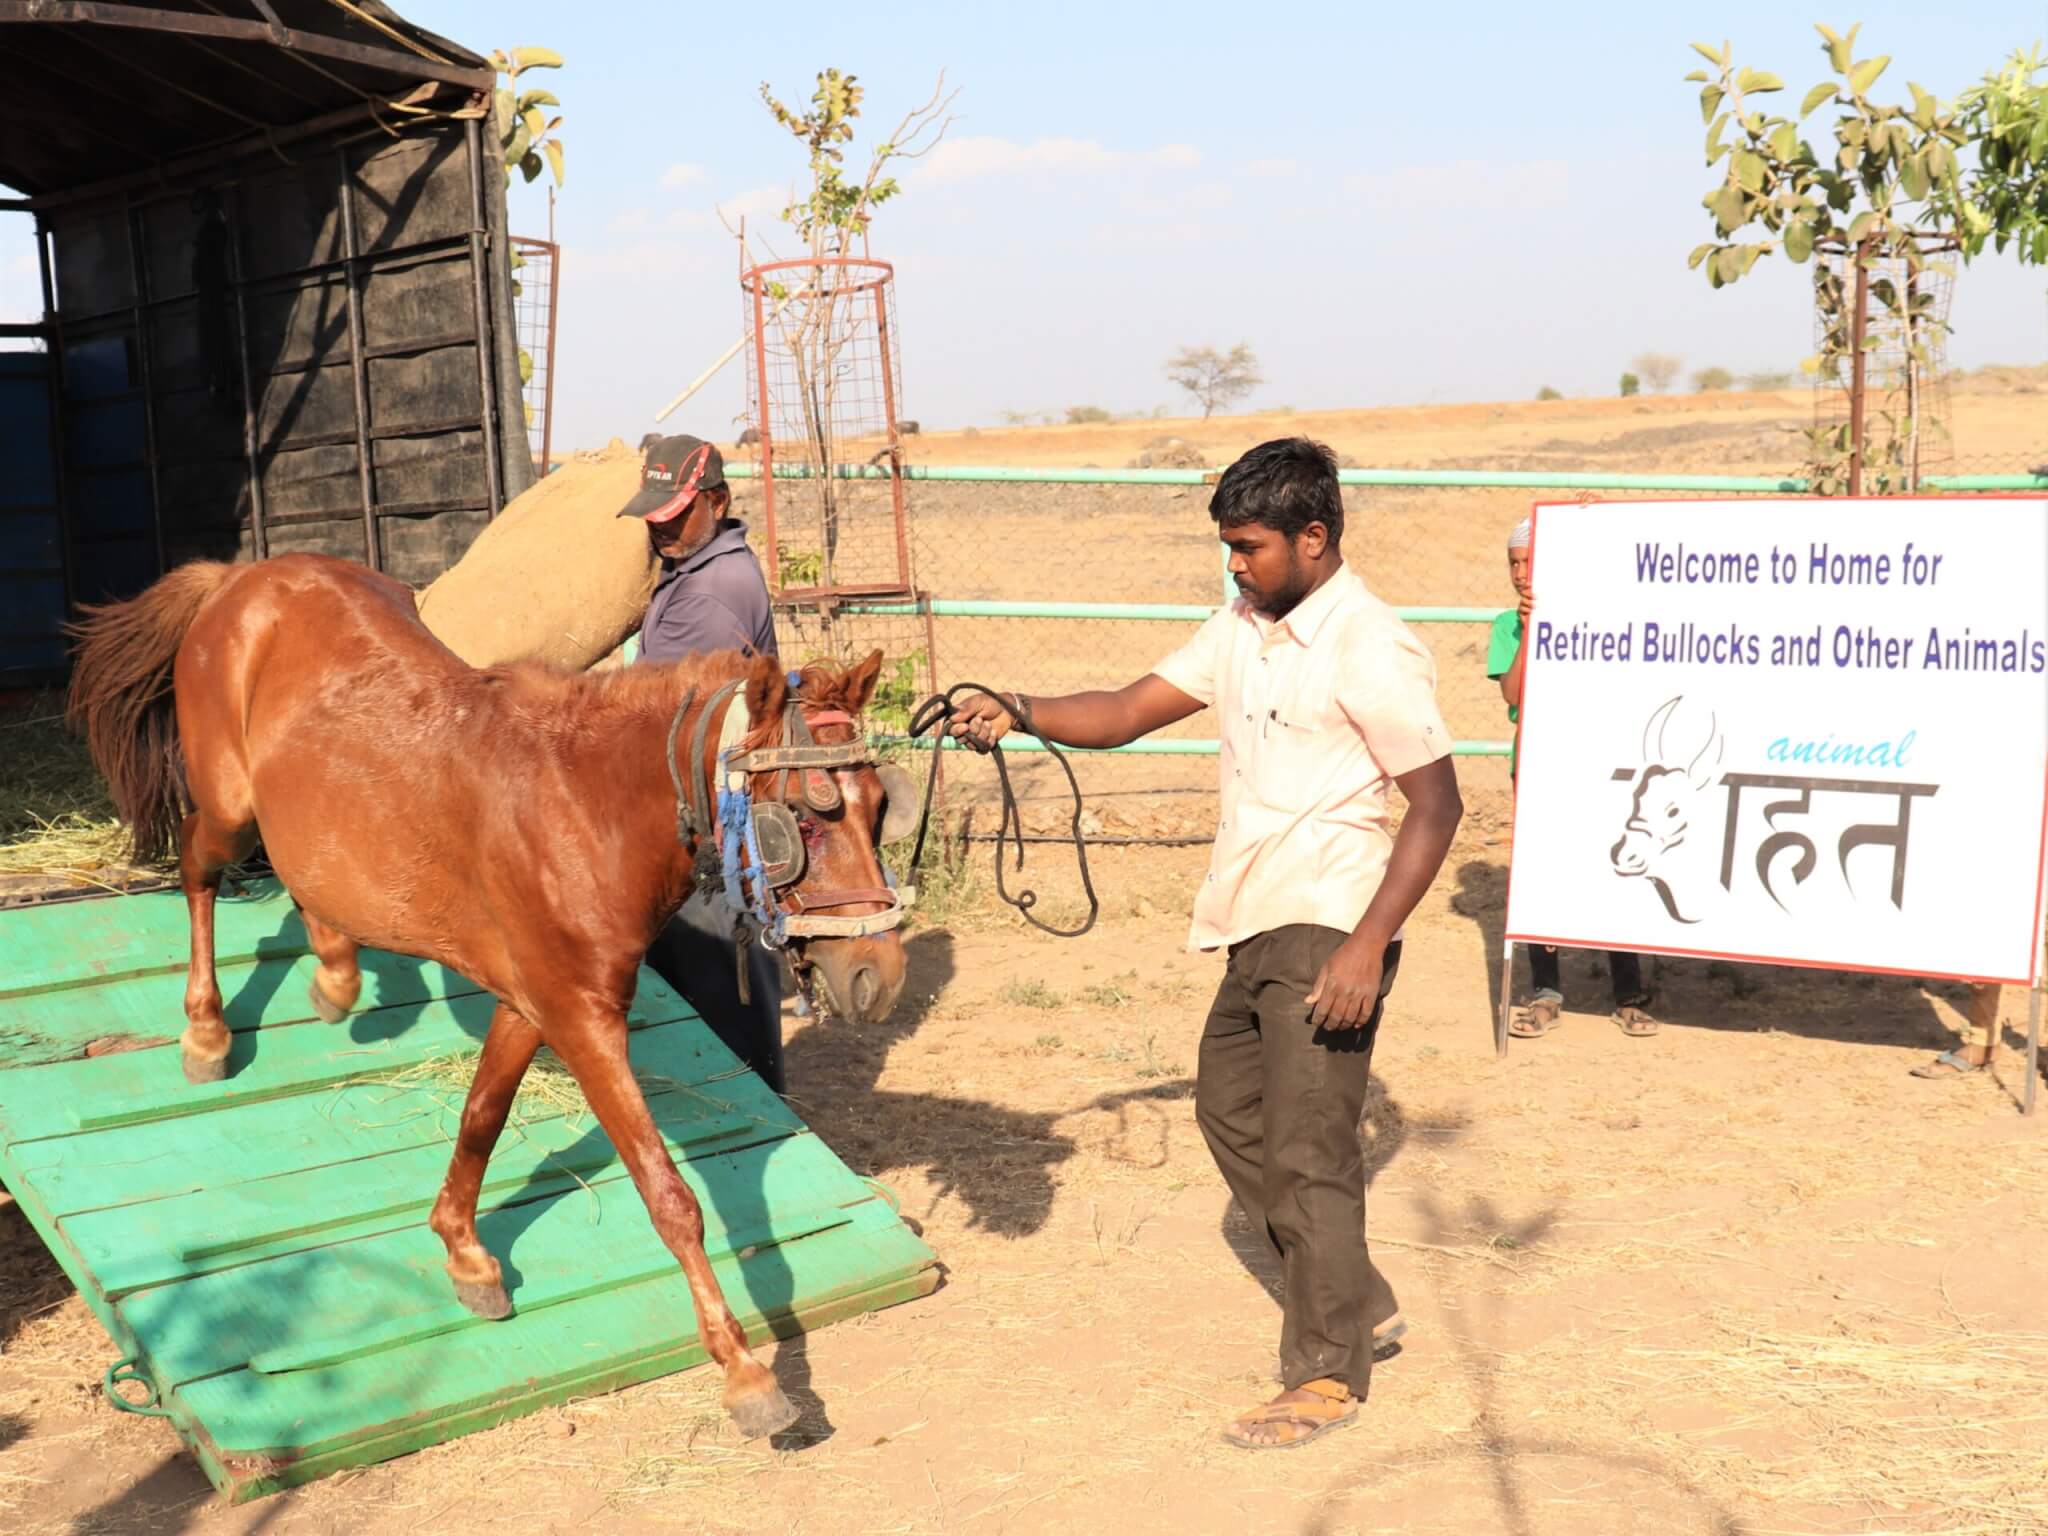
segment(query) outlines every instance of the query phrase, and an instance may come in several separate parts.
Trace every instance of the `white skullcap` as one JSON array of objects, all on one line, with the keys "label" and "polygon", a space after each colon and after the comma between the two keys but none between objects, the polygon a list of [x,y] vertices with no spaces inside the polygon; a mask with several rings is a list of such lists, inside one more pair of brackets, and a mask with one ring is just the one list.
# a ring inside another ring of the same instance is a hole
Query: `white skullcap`
[{"label": "white skullcap", "polygon": [[1524,517],[1514,527],[1508,536],[1507,547],[1510,551],[1529,548],[1532,542],[1532,527],[1530,518]]}]

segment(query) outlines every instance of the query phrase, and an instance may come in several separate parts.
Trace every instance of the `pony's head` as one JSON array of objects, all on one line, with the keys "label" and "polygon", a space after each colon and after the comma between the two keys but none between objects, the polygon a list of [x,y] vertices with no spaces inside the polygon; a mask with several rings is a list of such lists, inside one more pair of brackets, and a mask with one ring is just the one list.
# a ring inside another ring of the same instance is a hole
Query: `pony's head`
[{"label": "pony's head", "polygon": [[903,987],[905,959],[899,928],[903,898],[882,866],[879,849],[915,830],[920,795],[911,774],[897,766],[879,763],[865,745],[860,719],[880,676],[884,655],[878,650],[849,668],[813,663],[796,674],[796,688],[775,658],[755,658],[744,685],[751,763],[749,779],[762,855],[774,888],[773,900],[790,930],[786,947],[800,982],[821,976],[835,1012],[853,1022],[877,1023],[891,1011]]}]

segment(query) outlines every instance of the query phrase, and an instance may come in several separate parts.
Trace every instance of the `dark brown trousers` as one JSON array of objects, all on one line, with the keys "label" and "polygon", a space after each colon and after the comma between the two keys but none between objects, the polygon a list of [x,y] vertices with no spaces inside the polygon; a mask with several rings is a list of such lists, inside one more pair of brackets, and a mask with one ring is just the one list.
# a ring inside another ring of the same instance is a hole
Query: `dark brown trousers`
[{"label": "dark brown trousers", "polygon": [[1355,1030],[1327,1031],[1310,1025],[1306,998],[1322,966],[1349,935],[1320,925],[1289,925],[1235,944],[1200,1042],[1197,1120],[1233,1196],[1280,1258],[1284,1288],[1280,1366],[1287,1389],[1321,1377],[1343,1381],[1359,1398],[1367,1394],[1372,1361],[1371,1330],[1398,1310],[1392,1289],[1369,1259],[1365,1236],[1365,1174],[1360,1128],[1377,1028],[1399,964],[1400,942],[1387,946],[1378,1003],[1368,1024]]}]

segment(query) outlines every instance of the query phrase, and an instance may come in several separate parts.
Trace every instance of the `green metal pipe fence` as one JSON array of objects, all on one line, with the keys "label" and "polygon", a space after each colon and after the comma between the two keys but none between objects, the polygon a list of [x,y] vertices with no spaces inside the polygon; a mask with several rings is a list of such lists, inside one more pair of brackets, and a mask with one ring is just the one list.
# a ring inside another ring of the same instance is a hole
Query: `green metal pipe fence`
[{"label": "green metal pipe fence", "polygon": [[[1541,489],[1801,495],[1809,492],[1810,482],[1798,476],[1636,475],[1630,474],[1353,468],[1339,470],[1340,483],[1351,486],[1491,489]],[[913,481],[977,483],[1197,486],[1215,483],[1222,469],[1107,469],[1084,467],[904,465],[901,477]],[[1921,489],[1932,492],[2048,491],[2048,474],[1931,476],[1922,482]],[[891,470],[875,463],[834,465],[834,478],[850,480],[888,480]],[[810,465],[778,465],[775,478],[797,480],[816,477]],[[742,461],[726,465],[725,474],[734,479],[758,479],[758,464]]]},{"label": "green metal pipe fence", "polygon": [[[1808,492],[1809,482],[1802,477],[1426,470],[1356,468],[1339,470],[1340,483],[1351,486],[1799,495]],[[1203,622],[1216,610],[1200,604],[1142,604],[931,599],[923,603],[879,602],[846,604],[841,611],[862,615],[1005,619]],[[1222,469],[1107,469],[1084,467],[904,465],[899,473],[907,480],[965,483],[1197,486],[1214,483]],[[1929,477],[1922,489],[1937,492],[2048,491],[2048,474]],[[1492,623],[1501,608],[1410,604],[1394,610],[1405,623]],[[1147,740],[1104,751],[1127,754],[1214,755],[1220,748],[1214,739]],[[1513,743],[1502,740],[1456,741],[1454,756],[1508,757]],[[834,477],[849,480],[888,480],[893,471],[877,463],[835,465]],[[726,465],[726,475],[736,479],[759,478],[759,465],[743,461]],[[779,466],[776,479],[813,479],[811,465]],[[1024,752],[1045,750],[1034,738],[1009,737],[1004,750]],[[959,744],[947,740],[946,750],[959,750]]]}]

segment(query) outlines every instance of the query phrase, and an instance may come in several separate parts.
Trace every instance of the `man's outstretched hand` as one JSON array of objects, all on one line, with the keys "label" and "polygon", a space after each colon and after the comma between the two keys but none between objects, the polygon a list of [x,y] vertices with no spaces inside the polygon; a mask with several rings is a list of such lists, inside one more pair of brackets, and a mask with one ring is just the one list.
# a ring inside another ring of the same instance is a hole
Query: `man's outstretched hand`
[{"label": "man's outstretched hand", "polygon": [[975,750],[985,752],[1000,741],[1015,728],[1015,715],[1004,702],[986,693],[975,693],[964,696],[955,703],[948,729],[951,736],[966,743]]}]

